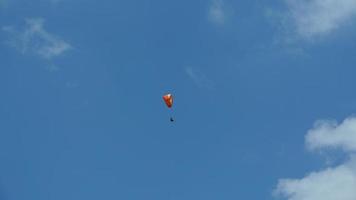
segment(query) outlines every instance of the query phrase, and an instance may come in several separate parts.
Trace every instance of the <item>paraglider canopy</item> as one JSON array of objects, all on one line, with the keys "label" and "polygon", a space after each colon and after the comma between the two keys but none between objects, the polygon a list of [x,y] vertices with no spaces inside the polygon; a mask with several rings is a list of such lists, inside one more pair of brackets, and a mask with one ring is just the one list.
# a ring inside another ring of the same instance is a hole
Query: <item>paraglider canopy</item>
[{"label": "paraglider canopy", "polygon": [[171,108],[173,105],[173,98],[172,94],[167,94],[163,96],[163,100],[164,100],[168,108]]},{"label": "paraglider canopy", "polygon": [[[172,94],[169,93],[165,95],[164,94],[163,99],[167,107],[170,108],[171,112],[173,110],[171,109],[173,105],[173,98]],[[173,117],[170,117],[170,121],[173,122],[174,122],[174,121]]]}]

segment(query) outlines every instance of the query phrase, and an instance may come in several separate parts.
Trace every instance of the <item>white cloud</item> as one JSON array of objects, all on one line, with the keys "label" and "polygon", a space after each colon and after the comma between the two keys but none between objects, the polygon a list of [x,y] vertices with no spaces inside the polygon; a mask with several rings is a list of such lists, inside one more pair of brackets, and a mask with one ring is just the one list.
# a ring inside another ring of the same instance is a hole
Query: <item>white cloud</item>
[{"label": "white cloud", "polygon": [[287,4],[288,8],[288,17],[292,22],[294,26],[294,30],[297,34],[303,38],[307,39],[311,39],[315,37],[320,36],[326,35],[336,30],[353,19],[356,15],[356,0],[285,0]]},{"label": "white cloud", "polygon": [[226,11],[225,6],[223,0],[211,0],[209,10],[209,17],[210,21],[216,24],[224,24],[226,19]]},{"label": "white cloud", "polygon": [[70,44],[66,42],[54,35],[45,30],[44,25],[44,20],[40,18],[34,19],[26,19],[26,23],[25,27],[21,30],[16,30],[13,26],[3,27],[3,31],[8,32],[10,36],[9,44],[20,51],[20,52],[24,54],[29,53],[33,53],[43,58],[48,59],[61,55],[65,52],[72,48]]},{"label": "white cloud", "polygon": [[204,74],[200,71],[196,69],[190,68],[192,67],[187,67],[186,70],[185,70],[189,78],[192,79],[197,86],[203,88],[208,88],[210,89],[214,87],[214,83]]},{"label": "white cloud", "polygon": [[316,123],[314,128],[310,130],[306,136],[306,143],[308,148],[312,150],[322,149],[327,147],[336,148],[340,148],[347,152],[356,151],[356,118],[348,118],[338,125],[335,121],[320,121]]},{"label": "white cloud", "polygon": [[275,190],[275,194],[280,196],[285,199],[290,200],[356,200],[356,156],[353,154],[356,149],[356,118],[348,118],[340,124],[332,121],[318,121],[313,128],[307,132],[306,139],[306,146],[311,150],[321,150],[331,148],[339,148],[344,150],[349,155],[350,159],[337,167],[324,169],[318,172],[313,172],[300,179],[281,179],[278,184]]},{"label": "white cloud", "polygon": [[351,159],[351,160],[340,166],[333,168],[326,169],[322,171],[318,172],[314,172],[301,179],[283,179],[279,181],[277,188],[275,192],[285,198],[289,200],[356,200],[356,159]]}]

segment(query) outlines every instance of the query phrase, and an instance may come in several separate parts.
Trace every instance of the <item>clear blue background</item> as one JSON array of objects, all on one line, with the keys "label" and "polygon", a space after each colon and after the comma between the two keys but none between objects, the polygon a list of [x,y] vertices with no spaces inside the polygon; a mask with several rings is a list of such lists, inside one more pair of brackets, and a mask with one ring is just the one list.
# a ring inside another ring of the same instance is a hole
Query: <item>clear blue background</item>
[{"label": "clear blue background", "polygon": [[[275,45],[274,41],[279,34],[279,30],[266,15],[266,8],[284,9],[285,4],[268,1],[225,1],[232,11],[223,25],[217,25],[209,21],[209,1],[125,0],[95,0],[59,1],[55,3],[45,0],[5,1],[0,10],[0,26],[24,26],[24,19],[38,17],[45,19],[45,29],[71,44],[73,49],[49,61],[29,54],[22,54],[5,44],[9,36],[7,32],[0,32],[0,168],[0,200],[7,200],[92,200],[102,199],[149,200],[211,200],[222,199],[226,200],[247,199],[252,200],[273,199],[271,194],[279,178],[286,177],[301,177],[311,169],[318,169],[324,164],[317,156],[308,154],[304,149],[304,135],[317,119],[331,118],[342,119],[356,111],[355,75],[356,49],[353,30],[342,30],[337,36],[316,44],[302,42],[291,47]],[[187,67],[198,71],[212,83],[212,87],[200,87],[186,72]],[[172,92],[176,98],[172,113],[163,105],[162,94]],[[46,66],[54,64],[60,69],[54,72],[47,70]],[[302,48],[302,53],[293,53],[292,48]],[[171,113],[176,118],[175,123],[169,123]]]}]

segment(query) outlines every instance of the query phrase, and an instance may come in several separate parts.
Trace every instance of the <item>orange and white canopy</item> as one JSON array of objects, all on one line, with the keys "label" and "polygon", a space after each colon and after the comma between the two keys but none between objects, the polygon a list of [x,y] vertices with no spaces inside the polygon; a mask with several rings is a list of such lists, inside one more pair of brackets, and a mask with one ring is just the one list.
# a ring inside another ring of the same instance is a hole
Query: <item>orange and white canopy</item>
[{"label": "orange and white canopy", "polygon": [[171,108],[173,104],[173,98],[172,94],[167,94],[163,96],[163,100],[164,100],[168,108]]}]

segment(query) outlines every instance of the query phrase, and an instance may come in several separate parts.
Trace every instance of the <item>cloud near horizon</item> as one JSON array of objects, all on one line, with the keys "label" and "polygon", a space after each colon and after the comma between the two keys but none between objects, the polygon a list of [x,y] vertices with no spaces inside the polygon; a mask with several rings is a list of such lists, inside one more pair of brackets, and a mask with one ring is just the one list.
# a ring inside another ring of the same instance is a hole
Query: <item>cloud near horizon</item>
[{"label": "cloud near horizon", "polygon": [[356,118],[352,117],[344,120],[341,124],[331,121],[320,121],[306,134],[306,144],[307,148],[313,151],[318,150],[337,149],[341,149],[348,154],[349,159],[342,164],[333,168],[328,168],[317,172],[313,172],[300,179],[280,179],[275,190],[275,194],[287,200],[356,200],[356,157],[355,153],[356,147]]},{"label": "cloud near horizon", "polygon": [[37,55],[45,59],[51,59],[61,55],[72,48],[70,44],[64,41],[57,36],[48,32],[44,27],[44,19],[40,18],[33,18],[29,19],[26,19],[26,23],[25,27],[19,30],[15,29],[13,26],[7,26],[2,28],[3,31],[7,32],[10,36],[7,42],[8,44],[18,50],[23,54],[27,54],[28,53]]},{"label": "cloud near horizon", "polygon": [[292,25],[295,33],[302,38],[307,39],[312,39],[319,36],[324,36],[336,31],[336,30],[354,19],[356,15],[356,0],[285,0],[288,10],[285,16]]}]

